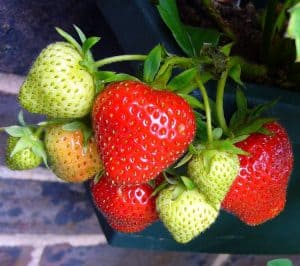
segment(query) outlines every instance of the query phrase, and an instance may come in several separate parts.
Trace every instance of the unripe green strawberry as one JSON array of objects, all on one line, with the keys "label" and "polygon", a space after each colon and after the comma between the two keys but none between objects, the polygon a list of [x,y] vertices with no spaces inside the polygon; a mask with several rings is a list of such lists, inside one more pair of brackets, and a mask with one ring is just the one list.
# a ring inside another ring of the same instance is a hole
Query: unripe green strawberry
[{"label": "unripe green strawberry", "polygon": [[225,197],[231,186],[233,182],[237,176],[239,171],[239,160],[237,155],[226,152],[214,150],[204,150],[198,154],[194,156],[188,165],[188,172],[190,177],[194,182],[202,193],[207,196],[210,201],[214,203],[221,203]]},{"label": "unripe green strawberry", "polygon": [[180,243],[187,243],[204,231],[216,220],[219,212],[219,204],[217,207],[213,207],[204,195],[195,188],[191,190],[186,190],[174,200],[174,189],[176,189],[176,185],[173,185],[161,191],[156,201],[156,207],[160,218],[166,227],[170,232],[176,241]]},{"label": "unripe green strawberry", "polygon": [[95,93],[95,89],[92,75],[79,64],[83,59],[79,52],[70,44],[66,42],[56,42],[46,47],[40,54],[34,63],[20,90],[19,99],[21,105],[30,112],[47,115],[53,118],[75,118],[82,117],[88,114],[91,108]]},{"label": "unripe green strawberry", "polygon": [[11,153],[16,145],[19,139],[20,138],[9,136],[7,141],[6,158],[6,163],[9,168],[13,170],[22,170],[31,169],[36,167],[40,165],[42,161],[42,158],[36,155],[32,152],[31,148],[27,148],[18,152],[12,156],[11,157]]}]

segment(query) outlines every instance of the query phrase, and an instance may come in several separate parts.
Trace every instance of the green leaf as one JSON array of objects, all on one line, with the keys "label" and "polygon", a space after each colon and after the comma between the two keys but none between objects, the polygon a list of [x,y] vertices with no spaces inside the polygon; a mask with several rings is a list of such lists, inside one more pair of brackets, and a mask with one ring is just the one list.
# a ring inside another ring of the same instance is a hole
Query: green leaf
[{"label": "green leaf", "polygon": [[276,260],[272,260],[267,263],[267,266],[293,266],[293,264],[291,260],[287,259],[274,259]]},{"label": "green leaf", "polygon": [[73,26],[75,29],[80,39],[82,44],[85,42],[86,38],[86,36],[80,28],[74,24]]},{"label": "green leaf", "polygon": [[204,43],[210,43],[214,45],[218,45],[219,39],[221,35],[217,30],[213,29],[203,28],[184,25],[185,30],[188,34],[190,39],[191,45],[194,49],[193,50],[194,55],[196,56],[200,54],[200,51]]},{"label": "green leaf", "polygon": [[37,141],[36,140],[32,147],[32,152],[36,155],[42,158],[44,163],[47,168],[49,168],[47,161],[47,156],[43,142],[40,140]]},{"label": "green leaf", "polygon": [[287,37],[295,40],[296,48],[296,62],[300,62],[300,25],[300,3],[299,3],[289,10],[290,16],[290,17],[286,34]]},{"label": "green leaf", "polygon": [[249,120],[252,120],[257,118],[267,110],[271,108],[278,103],[279,99],[279,98],[277,99],[273,99],[275,100],[262,104],[258,105],[252,109],[250,110],[249,115]]},{"label": "green leaf", "polygon": [[25,135],[26,133],[24,129],[24,127],[18,126],[15,125],[15,126],[4,127],[5,132],[11,136],[16,137],[21,137]]},{"label": "green leaf", "polygon": [[237,65],[232,66],[229,71],[228,75],[238,84],[242,86],[243,86],[243,82],[241,80],[241,68],[240,64],[235,64]]},{"label": "green leaf", "polygon": [[99,37],[89,37],[89,38],[85,40],[82,47],[82,51],[84,55],[90,50],[88,49],[91,49],[95,44],[99,42],[101,38]]},{"label": "green leaf", "polygon": [[178,93],[178,95],[185,99],[192,108],[196,109],[198,108],[202,110],[205,110],[204,105],[204,104],[199,101],[196,97],[190,95]]},{"label": "green leaf", "polygon": [[185,176],[180,176],[181,179],[185,187],[189,190],[191,190],[195,188],[196,186],[194,182],[189,178]]},{"label": "green leaf", "polygon": [[12,157],[17,153],[25,149],[30,148],[32,147],[32,143],[28,137],[24,136],[20,138],[16,144],[10,155],[10,157]]},{"label": "green leaf", "polygon": [[244,116],[247,114],[248,108],[247,98],[246,97],[242,90],[239,87],[236,92],[236,103],[238,111]]},{"label": "green leaf", "polygon": [[26,123],[25,123],[23,111],[21,110],[18,115],[18,120],[20,124],[20,125],[25,126],[26,126]]},{"label": "green leaf", "polygon": [[82,49],[78,42],[69,34],[61,29],[57,27],[55,28],[59,35],[60,35],[72,45],[73,45],[73,46],[80,54],[82,53]]},{"label": "green leaf", "polygon": [[[195,77],[198,71],[197,68],[192,68],[182,72],[176,76],[169,82],[167,86],[173,91],[180,92],[193,83]],[[196,84],[193,85],[196,87]]]},{"label": "green leaf", "polygon": [[161,45],[157,45],[151,50],[146,59],[144,63],[144,73],[143,77],[144,81],[149,83],[153,81],[159,69],[161,63],[162,57],[162,50]]},{"label": "green leaf", "polygon": [[259,118],[245,125],[243,125],[243,127],[239,129],[234,133],[237,135],[249,135],[255,132],[256,132],[265,124],[273,121],[277,119],[274,118]]},{"label": "green leaf", "polygon": [[198,112],[194,112],[196,120],[196,139],[204,142],[205,141],[207,140],[207,127],[206,123],[202,120],[201,116]]}]

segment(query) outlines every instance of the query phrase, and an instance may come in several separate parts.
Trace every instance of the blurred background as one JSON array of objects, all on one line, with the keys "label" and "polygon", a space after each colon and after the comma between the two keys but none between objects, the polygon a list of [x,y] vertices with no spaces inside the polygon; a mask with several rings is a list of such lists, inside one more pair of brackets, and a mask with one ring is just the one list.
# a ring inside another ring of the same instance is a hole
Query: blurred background
[{"label": "blurred background", "polygon": [[[139,249],[126,248],[129,244],[125,242],[122,247],[113,247],[108,245],[83,185],[73,185],[60,182],[47,170],[43,168],[16,172],[8,170],[4,164],[6,135],[1,133],[0,138],[0,266],[69,266],[86,265],[91,266],[106,265],[110,266],[123,265],[165,265],[250,266],[264,266],[268,260],[282,256],[268,256],[217,254],[209,254],[190,252],[155,250],[149,248]],[[136,24],[143,24],[142,15],[134,13],[136,7],[131,6],[131,1],[121,1],[128,3],[128,8],[121,10],[115,9],[119,1],[95,1],[91,0],[79,1],[75,0],[63,1],[56,0],[50,1],[0,0],[0,126],[14,125],[20,108],[17,102],[17,92],[34,59],[47,44],[61,39],[55,31],[55,25],[74,35],[73,24],[77,25],[89,36],[101,36],[101,43],[94,48],[94,54],[97,59],[113,55],[132,52],[139,53],[147,52],[165,30],[162,25],[161,32],[144,32],[141,27],[130,28],[128,32],[118,32],[118,23],[123,20],[125,24],[129,16],[135,16]],[[131,65],[119,64],[113,66],[116,71],[124,69],[131,71]],[[292,259],[295,265],[300,265],[300,256],[284,256]],[[30,116],[26,113],[27,120],[36,122],[42,119],[38,116]],[[134,44],[139,41],[138,47]]]}]

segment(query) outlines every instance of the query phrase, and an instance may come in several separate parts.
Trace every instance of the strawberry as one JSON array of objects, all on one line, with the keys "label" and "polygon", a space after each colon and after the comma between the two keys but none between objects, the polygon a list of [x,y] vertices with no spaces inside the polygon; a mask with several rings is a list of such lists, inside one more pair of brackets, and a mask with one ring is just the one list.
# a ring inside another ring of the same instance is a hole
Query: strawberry
[{"label": "strawberry", "polygon": [[94,139],[92,137],[88,142],[85,151],[83,143],[84,139],[82,130],[68,131],[64,130],[62,126],[53,126],[46,129],[45,138],[45,144],[48,156],[49,162],[54,173],[60,178],[69,182],[82,182],[94,176],[102,170],[102,164],[99,157]]},{"label": "strawberry", "polygon": [[145,184],[131,185],[121,185],[113,184],[109,176],[104,175],[97,184],[91,183],[91,191],[93,200],[96,206],[106,218],[111,227],[118,231],[129,233],[141,231],[158,219],[155,207],[155,197],[151,197],[154,190],[151,186],[146,183]]},{"label": "strawberry", "polygon": [[7,142],[6,159],[6,163],[9,168],[13,170],[22,170],[31,169],[36,167],[40,165],[42,161],[42,157],[39,156],[33,152],[31,148],[26,148],[13,154],[12,153],[16,146],[16,145],[20,139],[21,138],[9,136]]},{"label": "strawberry", "polygon": [[37,113],[46,115],[55,118],[71,118],[82,117],[88,114],[91,108],[95,93],[94,81],[92,75],[84,68],[79,64],[83,60],[82,56],[74,46],[66,42],[56,42],[46,47],[40,54],[34,63],[20,90],[19,97],[20,104],[27,110],[32,113]]},{"label": "strawberry", "polygon": [[185,100],[172,92],[155,90],[149,86],[139,81],[123,81],[110,84],[102,91],[96,99],[93,107],[92,116],[93,126],[95,133],[98,146],[101,153],[106,173],[113,181],[120,184],[123,183],[129,184],[146,182],[152,179],[178,159],[185,151],[189,144],[193,140],[195,133],[195,121],[193,110]]},{"label": "strawberry", "polygon": [[176,241],[180,243],[187,243],[207,229],[217,218],[219,211],[219,205],[212,205],[204,195],[195,188],[191,190],[185,190],[178,197],[174,199],[174,192],[178,185],[172,185],[167,188],[162,190],[157,198],[156,203],[157,210],[160,218],[166,227],[170,232]]},{"label": "strawberry", "polygon": [[214,150],[202,150],[199,154],[195,155],[188,165],[188,172],[190,177],[195,183],[203,194],[207,196],[209,200],[215,203],[221,203],[225,197],[237,175],[239,171],[239,161],[237,155],[222,151]]},{"label": "strawberry", "polygon": [[240,165],[240,170],[238,175],[225,198],[222,204],[223,208],[239,217],[242,221],[249,225],[258,225],[277,216],[284,208],[286,200],[286,194],[289,177],[291,173],[293,162],[292,148],[286,130],[277,122],[270,122],[264,125],[264,129],[269,131],[272,134],[253,133],[245,140],[237,143],[237,146],[251,154],[248,156],[239,155]]}]

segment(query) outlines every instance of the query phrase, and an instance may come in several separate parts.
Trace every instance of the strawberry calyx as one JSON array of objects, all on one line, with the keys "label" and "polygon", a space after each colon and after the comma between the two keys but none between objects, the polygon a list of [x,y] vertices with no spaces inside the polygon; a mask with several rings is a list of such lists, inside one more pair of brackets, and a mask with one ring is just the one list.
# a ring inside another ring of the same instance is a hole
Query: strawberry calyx
[{"label": "strawberry calyx", "polygon": [[43,161],[46,167],[48,167],[47,161],[47,157],[43,141],[40,139],[43,132],[43,128],[35,125],[30,125],[26,124],[24,118],[23,113],[21,110],[18,115],[18,120],[20,125],[15,125],[4,127],[3,126],[3,130],[9,135],[18,139],[18,140],[12,151],[11,151],[9,155],[11,159],[15,154],[29,148],[36,156],[42,158]]}]

